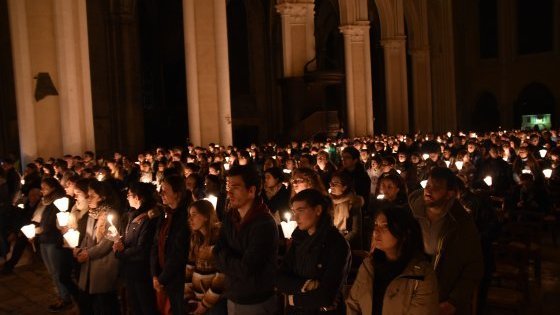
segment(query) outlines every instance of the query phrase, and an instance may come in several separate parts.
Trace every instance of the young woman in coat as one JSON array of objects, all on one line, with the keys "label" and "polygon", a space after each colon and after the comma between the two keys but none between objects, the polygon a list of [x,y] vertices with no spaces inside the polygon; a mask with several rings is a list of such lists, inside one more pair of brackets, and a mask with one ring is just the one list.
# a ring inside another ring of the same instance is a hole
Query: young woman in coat
[{"label": "young woman in coat", "polygon": [[374,218],[374,228],[371,255],[365,259],[360,267],[355,281],[346,300],[347,314],[402,315],[410,315],[439,314],[437,279],[431,265],[424,257],[421,231],[420,227],[411,214],[410,209],[394,207],[394,208],[380,208]]},{"label": "young woman in coat", "polygon": [[292,243],[280,268],[277,279],[277,289],[287,297],[286,314],[344,314],[344,304],[342,296],[342,288],[345,283],[350,265],[351,253],[348,243],[333,225],[331,216],[332,208],[332,203],[329,197],[314,189],[306,189],[295,195],[291,200],[291,208],[298,226],[292,235]]},{"label": "young woman in coat", "polygon": [[123,266],[122,270],[127,294],[127,301],[132,314],[147,315],[156,313],[155,293],[150,275],[150,256],[155,230],[155,220],[151,219],[148,212],[157,206],[157,193],[154,185],[150,183],[145,183],[135,182],[128,188],[127,199],[131,210],[128,215],[128,221],[122,239],[113,244],[113,250],[117,258],[121,261]]},{"label": "young woman in coat", "polygon": [[109,215],[113,215],[113,223],[117,222],[117,203],[114,191],[109,183],[94,180],[89,184],[88,195],[89,210],[85,236],[82,240],[79,248],[74,249],[74,254],[81,267],[79,279],[79,287],[83,294],[80,304],[80,314],[119,314],[120,309],[117,294],[118,261],[112,251],[113,241],[107,238],[110,226]]}]

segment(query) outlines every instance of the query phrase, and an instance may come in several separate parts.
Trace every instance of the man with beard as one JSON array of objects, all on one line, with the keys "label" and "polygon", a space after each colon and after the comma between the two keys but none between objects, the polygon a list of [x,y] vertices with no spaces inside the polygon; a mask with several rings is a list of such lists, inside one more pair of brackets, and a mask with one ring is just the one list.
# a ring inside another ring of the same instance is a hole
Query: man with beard
[{"label": "man with beard", "polygon": [[471,302],[473,293],[479,284],[483,273],[483,263],[479,236],[473,220],[457,200],[458,179],[448,168],[436,167],[429,173],[427,185],[424,190],[419,190],[411,194],[410,203],[412,210],[422,229],[425,254],[431,258],[438,280],[440,304],[440,315],[463,314],[471,314]]}]

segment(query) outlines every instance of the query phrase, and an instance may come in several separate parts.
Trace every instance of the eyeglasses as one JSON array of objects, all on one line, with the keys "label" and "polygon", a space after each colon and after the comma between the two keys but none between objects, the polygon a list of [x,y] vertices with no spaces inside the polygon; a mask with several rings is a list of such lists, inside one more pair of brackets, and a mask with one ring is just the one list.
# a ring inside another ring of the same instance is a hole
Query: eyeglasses
[{"label": "eyeglasses", "polygon": [[293,184],[299,184],[307,181],[306,179],[300,178],[295,178],[297,179],[292,179],[289,181]]}]

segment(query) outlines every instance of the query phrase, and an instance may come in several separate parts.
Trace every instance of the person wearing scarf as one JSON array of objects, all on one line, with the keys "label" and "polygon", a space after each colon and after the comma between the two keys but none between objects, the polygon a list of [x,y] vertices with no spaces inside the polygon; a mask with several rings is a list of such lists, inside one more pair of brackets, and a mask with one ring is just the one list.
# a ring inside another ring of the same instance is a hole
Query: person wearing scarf
[{"label": "person wearing scarf", "polygon": [[[74,255],[81,266],[78,284],[82,294],[79,305],[81,314],[119,314],[120,309],[116,290],[118,270],[118,261],[112,251],[113,240],[109,239],[109,229],[111,225],[108,218],[109,215],[116,216],[116,205],[112,188],[109,183],[92,180],[89,185],[88,192],[88,205],[89,209],[85,235],[81,242],[80,247],[74,249]],[[115,217],[112,222],[118,222]]]},{"label": "person wearing scarf", "polygon": [[162,201],[165,207],[163,215],[159,217],[151,252],[150,263],[153,287],[156,291],[157,307],[161,314],[185,315],[185,309],[183,297],[184,293],[185,273],[189,249],[189,233],[187,215],[187,208],[192,200],[192,193],[186,189],[184,177],[177,175],[171,175],[164,178],[161,187],[161,193]]},{"label": "person wearing scarf", "polygon": [[257,171],[251,166],[234,166],[229,172],[227,178],[227,192],[229,200],[229,209],[221,229],[219,238],[213,250],[216,266],[226,276],[226,287],[224,295],[227,299],[228,315],[260,315],[275,314],[277,309],[277,301],[274,288],[279,237],[276,223],[269,210],[258,195],[260,184],[260,177]]},{"label": "person wearing scarf", "polygon": [[345,307],[341,290],[346,282],[351,260],[351,251],[348,243],[345,239],[333,225],[331,216],[332,204],[330,198],[313,189],[308,189],[300,192],[291,199],[291,205],[297,227],[292,236],[292,243],[278,272],[276,285],[279,292],[285,295],[287,299],[286,314],[344,314]]},{"label": "person wearing scarf", "polygon": [[333,221],[334,225],[350,244],[352,249],[362,249],[362,213],[361,213],[364,202],[362,197],[356,194],[353,189],[353,179],[346,173],[340,172],[333,175],[330,184],[330,196],[333,202],[334,207],[333,216]]},{"label": "person wearing scarf", "polygon": [[132,184],[128,190],[127,199],[132,210],[128,213],[127,224],[124,233],[123,238],[113,244],[113,250],[116,256],[122,263],[125,268],[121,269],[126,287],[127,303],[132,314],[147,315],[154,314],[156,310],[155,294],[150,275],[150,256],[155,230],[155,220],[151,220],[148,214],[149,210],[156,206],[156,193],[155,186],[150,183],[137,182]]}]

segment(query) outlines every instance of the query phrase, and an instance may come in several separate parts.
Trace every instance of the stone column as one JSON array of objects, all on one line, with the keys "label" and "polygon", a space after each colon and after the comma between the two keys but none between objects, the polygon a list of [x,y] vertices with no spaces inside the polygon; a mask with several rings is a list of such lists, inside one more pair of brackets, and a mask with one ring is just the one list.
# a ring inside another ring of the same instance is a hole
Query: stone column
[{"label": "stone column", "polygon": [[33,94],[33,78],[30,55],[29,41],[27,21],[26,1],[14,0],[8,0],[8,4],[10,23],[10,29],[13,54],[14,75],[17,109],[21,161],[23,165],[30,162],[36,157],[38,152],[37,143]]},{"label": "stone column", "polygon": [[88,150],[95,150],[91,88],[86,5],[85,0],[54,0],[55,36],[57,52],[56,58],[59,76],[59,100],[61,120],[62,149],[65,154],[79,155]]},{"label": "stone column", "polygon": [[[18,112],[18,122],[20,137],[21,156],[24,164],[38,156],[48,157],[66,154],[80,154],[87,150],[94,150],[94,142],[87,25],[85,0],[12,0],[8,1],[14,64],[14,74]],[[50,96],[38,101],[33,98],[36,82],[32,79],[40,72],[48,72],[59,94],[58,96]]]},{"label": "stone column", "polygon": [[[314,0],[279,0],[279,4],[276,5],[277,12],[281,15],[283,51],[283,55],[284,77],[292,77],[303,76],[305,64],[315,57],[314,19]],[[309,70],[315,70],[315,65],[309,65]]]},{"label": "stone column", "polygon": [[350,137],[373,135],[374,125],[372,90],[371,63],[369,32],[369,21],[364,21],[354,25],[346,25],[339,27],[344,36],[347,106],[347,132]]},{"label": "stone column", "polygon": [[433,128],[432,114],[431,85],[430,54],[429,48],[411,49],[410,51],[412,67],[413,96],[414,104],[414,128],[418,130],[429,131]]},{"label": "stone column", "polygon": [[227,34],[226,0],[183,0],[184,25],[187,83],[189,127],[190,140],[196,145],[206,145],[211,142],[227,145],[232,144],[231,106],[230,99],[229,68]]},{"label": "stone column", "polygon": [[406,63],[406,36],[394,36],[396,37],[382,39],[381,44],[384,50],[386,87],[387,111],[387,132],[390,134],[409,132],[408,105],[407,74]]}]

